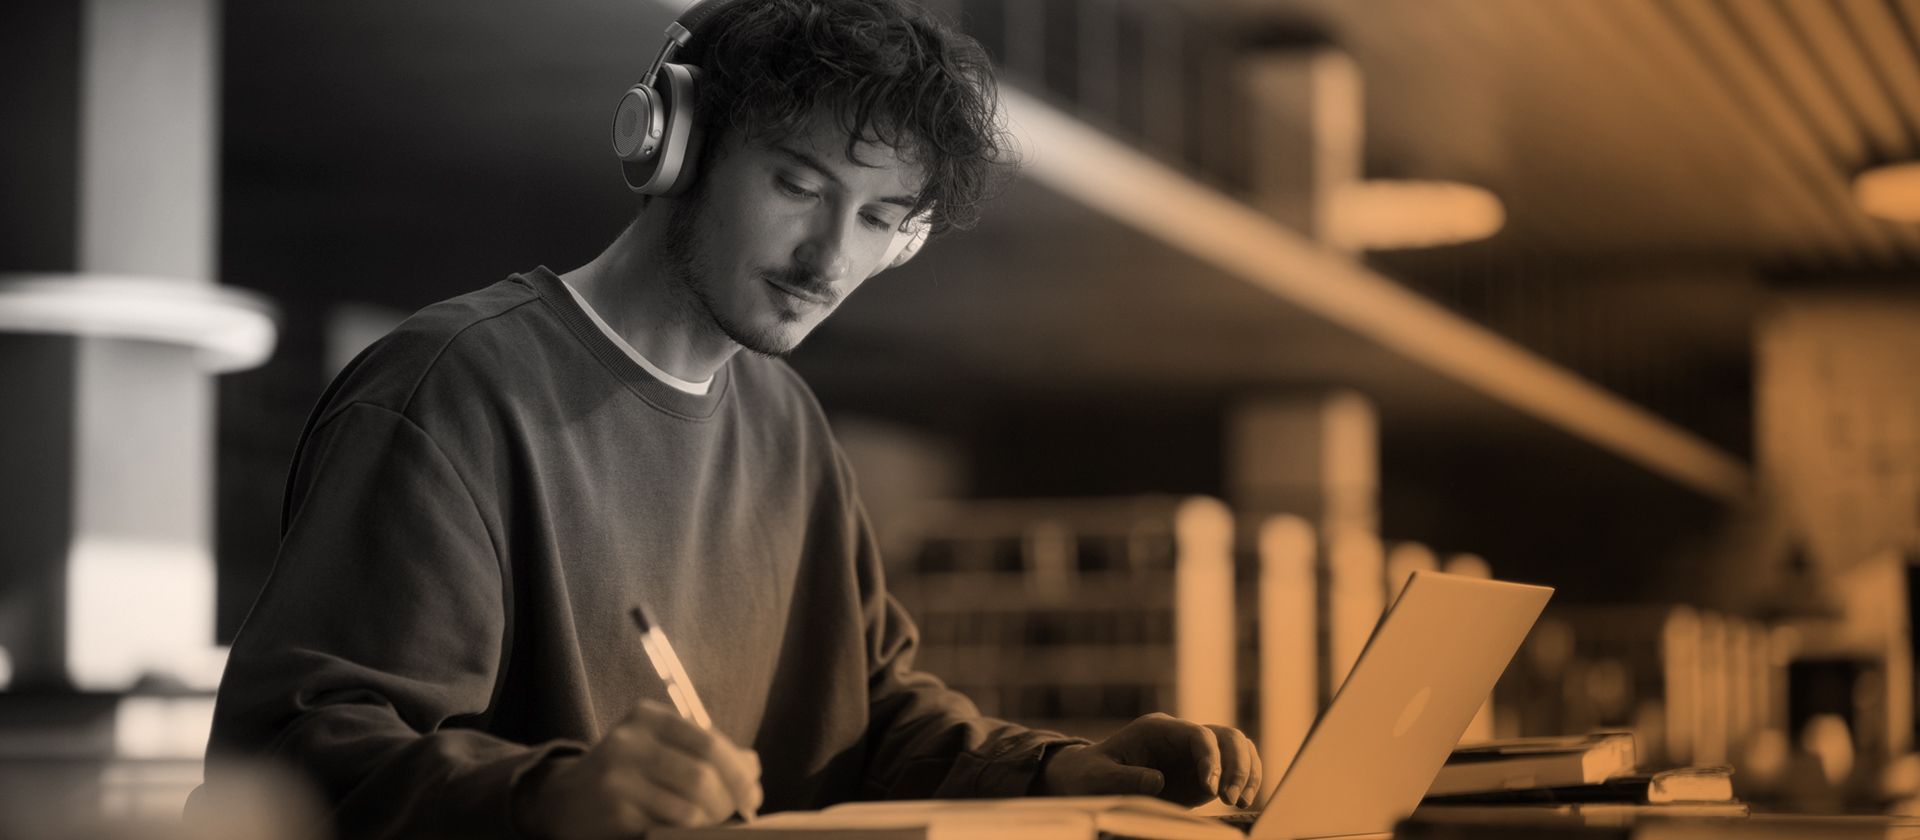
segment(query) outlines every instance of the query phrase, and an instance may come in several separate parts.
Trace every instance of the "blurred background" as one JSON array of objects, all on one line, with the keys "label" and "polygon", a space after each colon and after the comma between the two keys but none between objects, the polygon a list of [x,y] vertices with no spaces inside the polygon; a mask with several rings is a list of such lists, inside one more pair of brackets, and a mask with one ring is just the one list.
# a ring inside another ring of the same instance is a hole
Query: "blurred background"
[{"label": "blurred background", "polygon": [[[974,696],[986,712],[1093,736],[1156,708],[1244,728],[1279,772],[1406,574],[1425,567],[1552,585],[1559,593],[1468,738],[1633,729],[1648,765],[1731,764],[1749,801],[1810,810],[1898,811],[1919,791],[1911,611],[1920,522],[1920,0],[926,0],[992,53],[1025,165],[974,229],[937,240],[914,262],[869,284],[791,358],[833,417],[887,551],[892,586],[921,620],[928,668]],[[109,824],[174,814],[195,783],[223,652],[274,563],[287,463],[309,409],[343,363],[414,310],[541,264],[565,271],[595,256],[635,211],[606,144],[611,107],[653,56],[680,0],[528,4],[87,0],[14,5],[0,15],[0,474],[0,790]]]}]

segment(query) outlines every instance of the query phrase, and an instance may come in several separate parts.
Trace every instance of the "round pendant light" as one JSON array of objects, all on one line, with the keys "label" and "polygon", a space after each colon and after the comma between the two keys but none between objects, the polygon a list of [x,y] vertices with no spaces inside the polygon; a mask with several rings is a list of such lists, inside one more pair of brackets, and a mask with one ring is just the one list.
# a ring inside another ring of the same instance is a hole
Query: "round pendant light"
[{"label": "round pendant light", "polygon": [[1905,162],[1876,167],[1865,171],[1856,176],[1853,183],[1854,198],[1859,207],[1870,215],[1893,220],[1909,222],[1920,222],[1920,162]]}]

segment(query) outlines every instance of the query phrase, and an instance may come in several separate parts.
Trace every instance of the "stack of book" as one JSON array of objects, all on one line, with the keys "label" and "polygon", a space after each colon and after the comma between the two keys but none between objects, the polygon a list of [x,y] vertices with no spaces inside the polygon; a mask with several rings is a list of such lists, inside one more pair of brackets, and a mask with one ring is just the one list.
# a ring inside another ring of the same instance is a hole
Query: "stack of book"
[{"label": "stack of book", "polygon": [[1689,767],[1650,771],[1638,767],[1634,736],[1627,731],[1604,731],[1586,735],[1512,739],[1463,745],[1455,750],[1441,770],[1415,814],[1414,820],[1512,821],[1545,818],[1570,819],[1589,824],[1621,824],[1645,815],[1676,817],[1744,817],[1749,807],[1734,796],[1730,766]]}]

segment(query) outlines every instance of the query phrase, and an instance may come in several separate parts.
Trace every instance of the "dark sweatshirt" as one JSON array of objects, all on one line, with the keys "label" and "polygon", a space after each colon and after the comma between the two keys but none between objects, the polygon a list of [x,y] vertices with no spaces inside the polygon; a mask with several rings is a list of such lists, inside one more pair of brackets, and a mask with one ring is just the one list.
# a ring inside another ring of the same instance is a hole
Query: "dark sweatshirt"
[{"label": "dark sweatshirt", "polygon": [[917,631],[891,595],[847,464],[809,390],[785,364],[741,352],[720,369],[704,397],[680,392],[651,377],[591,322],[556,276],[544,267],[423,310],[360,355],[329,387],[304,432],[290,475],[278,562],[234,643],[218,699],[209,758],[265,756],[291,763],[317,783],[343,837],[511,836],[510,788],[548,755],[584,751],[644,697],[666,702],[628,613],[645,602],[670,637],[719,732],[760,752],[767,811],[816,807],[852,799],[1023,795],[1046,749],[1068,739],[982,717],[968,700],[912,667]]}]

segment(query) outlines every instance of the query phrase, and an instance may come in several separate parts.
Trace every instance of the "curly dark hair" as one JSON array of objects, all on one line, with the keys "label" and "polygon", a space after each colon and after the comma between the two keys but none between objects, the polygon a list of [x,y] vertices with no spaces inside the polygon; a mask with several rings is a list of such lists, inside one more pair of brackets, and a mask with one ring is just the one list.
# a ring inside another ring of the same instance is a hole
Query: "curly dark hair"
[{"label": "curly dark hair", "polygon": [[854,150],[860,142],[882,144],[894,150],[903,162],[922,166],[928,178],[908,218],[929,209],[934,234],[976,224],[979,206],[1015,164],[987,53],[971,38],[947,27],[924,10],[900,0],[753,0],[728,6],[705,23],[675,60],[700,67],[701,164],[709,164],[723,129],[732,128],[753,141],[775,142],[795,135],[822,108],[831,108],[848,134],[847,158],[862,165]]}]

